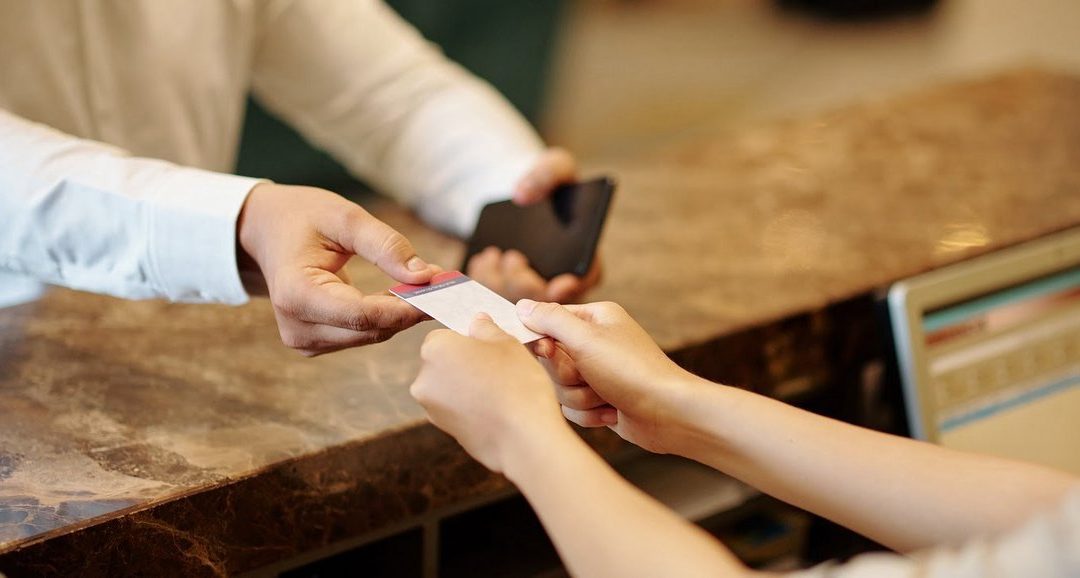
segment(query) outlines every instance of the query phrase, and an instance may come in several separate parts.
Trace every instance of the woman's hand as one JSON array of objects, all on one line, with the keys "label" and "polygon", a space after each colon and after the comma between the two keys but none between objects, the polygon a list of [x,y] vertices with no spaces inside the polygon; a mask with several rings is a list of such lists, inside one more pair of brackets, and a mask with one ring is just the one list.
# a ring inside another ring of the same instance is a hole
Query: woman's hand
[{"label": "woman's hand", "polygon": [[455,438],[469,454],[493,471],[504,472],[507,465],[507,456],[513,456],[518,444],[528,442],[527,436],[537,439],[547,439],[559,430],[569,430],[559,413],[559,405],[547,374],[529,351],[514,338],[504,332],[485,314],[473,321],[469,338],[445,329],[429,333],[421,349],[422,366],[418,376],[410,388],[410,393],[425,408],[432,423]]},{"label": "woman's hand", "polygon": [[519,317],[530,329],[555,338],[537,343],[536,354],[544,359],[556,386],[557,395],[567,418],[584,427],[610,427],[625,439],[653,452],[673,452],[671,435],[676,431],[681,407],[698,381],[670,360],[640,326],[619,306],[613,303],[596,303],[566,306],[524,300],[518,303]]}]

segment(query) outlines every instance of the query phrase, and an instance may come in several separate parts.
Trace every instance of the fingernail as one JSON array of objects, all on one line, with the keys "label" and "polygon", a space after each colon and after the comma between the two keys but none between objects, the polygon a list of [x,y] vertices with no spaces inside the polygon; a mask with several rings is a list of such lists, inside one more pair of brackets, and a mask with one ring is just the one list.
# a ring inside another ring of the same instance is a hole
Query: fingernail
[{"label": "fingernail", "polygon": [[409,271],[417,272],[422,271],[428,268],[429,266],[426,262],[419,257],[415,256],[406,262],[406,266]]},{"label": "fingernail", "polygon": [[602,423],[606,425],[616,425],[618,422],[618,415],[617,410],[603,412],[600,417]]},{"label": "fingernail", "polygon": [[537,302],[529,299],[520,299],[517,304],[517,310],[520,316],[527,316],[531,315],[537,304]]}]

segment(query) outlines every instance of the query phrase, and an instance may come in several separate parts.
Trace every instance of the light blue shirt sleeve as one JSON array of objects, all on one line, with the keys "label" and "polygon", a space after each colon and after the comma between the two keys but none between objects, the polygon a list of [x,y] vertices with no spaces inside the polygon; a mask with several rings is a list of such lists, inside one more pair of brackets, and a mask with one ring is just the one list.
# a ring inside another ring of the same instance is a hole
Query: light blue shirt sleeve
[{"label": "light blue shirt sleeve", "polygon": [[249,299],[240,280],[236,258],[236,221],[248,193],[258,180],[178,166],[164,161],[133,157],[115,147],[71,136],[0,110],[0,271],[29,276],[48,283],[131,299],[164,298],[172,301],[241,304]]}]

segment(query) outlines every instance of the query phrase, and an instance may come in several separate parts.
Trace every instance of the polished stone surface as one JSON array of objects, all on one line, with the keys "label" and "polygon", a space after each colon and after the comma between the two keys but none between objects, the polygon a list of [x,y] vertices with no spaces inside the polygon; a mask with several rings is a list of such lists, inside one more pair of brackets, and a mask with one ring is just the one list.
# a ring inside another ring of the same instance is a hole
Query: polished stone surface
[{"label": "polished stone surface", "polygon": [[[268,304],[262,299],[240,308],[123,301],[55,289],[41,301],[0,312],[0,569],[13,576],[28,573],[160,573],[162,568],[183,568],[186,575],[220,575],[246,571],[466,500],[505,491],[507,482],[472,463],[447,437],[430,429],[405,389],[417,369],[417,349],[427,327],[415,328],[386,343],[308,360],[281,347]],[[621,184],[603,246],[607,280],[590,298],[618,300],[682,363],[709,375],[758,387],[774,395],[797,397],[806,383],[833,380],[836,364],[868,340],[871,293],[895,280],[977,254],[1080,224],[1080,79],[1035,72],[1023,72],[866,105],[727,137],[701,137],[671,144],[641,157],[591,167],[616,174]],[[370,209],[410,236],[426,257],[452,267],[460,258],[461,244],[422,227],[409,213],[375,198]],[[362,290],[381,290],[391,283],[369,267],[354,264],[350,270]],[[606,452],[617,447],[604,435],[590,438]]]},{"label": "polished stone surface", "polygon": [[988,80],[950,86],[902,98],[842,109],[811,119],[768,126],[726,138],[701,137],[674,143],[644,156],[605,164],[623,183],[605,239],[610,281],[592,297],[617,301],[639,317],[665,348],[670,350],[854,297],[908,276],[1080,223],[1080,78],[1023,72]]}]

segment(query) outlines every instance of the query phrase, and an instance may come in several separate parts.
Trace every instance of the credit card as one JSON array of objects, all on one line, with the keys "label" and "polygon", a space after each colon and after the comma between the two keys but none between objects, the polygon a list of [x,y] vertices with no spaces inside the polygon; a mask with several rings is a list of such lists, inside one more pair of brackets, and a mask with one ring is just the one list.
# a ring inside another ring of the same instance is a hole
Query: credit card
[{"label": "credit card", "polygon": [[401,284],[390,289],[392,293],[422,311],[453,331],[468,336],[470,326],[478,314],[487,313],[499,327],[522,343],[528,343],[544,337],[528,329],[517,316],[515,305],[480,283],[457,271],[448,271],[433,276],[431,282],[425,285]]}]

